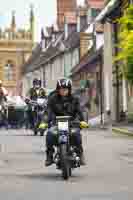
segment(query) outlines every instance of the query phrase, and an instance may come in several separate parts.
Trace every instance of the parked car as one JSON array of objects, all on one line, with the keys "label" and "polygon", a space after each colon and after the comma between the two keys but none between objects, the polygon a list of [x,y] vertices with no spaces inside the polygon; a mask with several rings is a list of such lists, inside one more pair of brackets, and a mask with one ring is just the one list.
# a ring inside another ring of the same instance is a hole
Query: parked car
[{"label": "parked car", "polygon": [[20,127],[24,126],[25,122],[25,111],[27,106],[23,99],[19,96],[8,96],[7,99],[7,116],[8,126],[18,128],[22,128]]}]

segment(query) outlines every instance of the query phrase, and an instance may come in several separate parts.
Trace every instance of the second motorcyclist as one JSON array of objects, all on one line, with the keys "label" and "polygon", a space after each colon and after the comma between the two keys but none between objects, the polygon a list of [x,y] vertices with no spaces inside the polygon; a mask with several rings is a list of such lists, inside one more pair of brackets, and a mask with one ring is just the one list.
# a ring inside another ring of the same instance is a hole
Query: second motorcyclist
[{"label": "second motorcyclist", "polygon": [[36,101],[38,98],[43,98],[47,99],[46,93],[45,89],[41,87],[41,80],[37,79],[34,79],[33,82],[33,87],[31,88],[30,89],[28,92],[26,100],[27,106],[28,104],[27,114],[29,123],[31,128],[33,129],[34,127],[34,122],[35,122],[33,113],[31,109],[31,107],[29,103],[30,100]]},{"label": "second motorcyclist", "polygon": [[6,110],[7,112],[5,105],[6,100],[7,102],[7,97],[8,93],[4,86],[3,85],[2,81],[0,79],[0,104],[2,113],[0,114],[2,114],[2,118],[3,124],[7,127],[8,122],[7,121],[7,116],[6,113],[7,115]]}]

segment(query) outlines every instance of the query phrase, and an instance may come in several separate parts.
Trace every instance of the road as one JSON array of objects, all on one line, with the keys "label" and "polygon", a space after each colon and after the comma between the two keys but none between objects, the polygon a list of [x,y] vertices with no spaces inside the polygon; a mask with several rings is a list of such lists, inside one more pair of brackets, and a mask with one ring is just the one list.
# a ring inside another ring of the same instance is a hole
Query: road
[{"label": "road", "polygon": [[74,171],[72,178],[68,181],[63,181],[61,177],[60,172],[56,170],[54,166],[45,169],[44,162],[45,157],[44,154],[44,148],[45,136],[44,138],[32,136],[30,131],[22,130],[9,130],[11,131],[0,130],[0,199],[3,200],[53,200],[133,200],[133,194],[133,139],[125,136],[113,135],[111,131],[89,130],[91,131],[84,132],[83,140],[85,148],[86,159],[87,165]]}]

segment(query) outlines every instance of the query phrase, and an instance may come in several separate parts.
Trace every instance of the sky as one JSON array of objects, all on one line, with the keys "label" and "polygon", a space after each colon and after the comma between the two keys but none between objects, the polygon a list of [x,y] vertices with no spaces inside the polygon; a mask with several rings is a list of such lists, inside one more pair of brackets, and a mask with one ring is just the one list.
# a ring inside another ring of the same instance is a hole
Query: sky
[{"label": "sky", "polygon": [[[28,30],[29,26],[29,20],[30,6],[31,4],[34,5],[35,21],[35,40],[38,41],[40,40],[40,36],[41,28],[56,23],[56,0],[4,0],[1,2],[0,9],[0,26],[3,30],[5,26],[6,27],[9,27],[11,22],[11,15],[12,11],[15,11],[16,19],[16,23],[18,28],[22,28],[26,27]],[[84,0],[78,0],[78,4],[82,4]]]}]

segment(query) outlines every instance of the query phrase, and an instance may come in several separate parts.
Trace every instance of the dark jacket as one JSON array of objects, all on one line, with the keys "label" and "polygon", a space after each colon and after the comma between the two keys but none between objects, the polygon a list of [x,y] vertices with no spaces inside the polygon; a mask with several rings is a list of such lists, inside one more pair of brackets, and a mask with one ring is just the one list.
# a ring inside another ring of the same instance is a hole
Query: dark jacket
[{"label": "dark jacket", "polygon": [[4,103],[6,100],[7,102],[7,99],[2,90],[1,88],[0,90],[0,105]]},{"label": "dark jacket", "polygon": [[48,99],[49,99],[54,95],[56,94],[56,90],[52,90],[54,91],[50,92],[49,96],[48,94]]},{"label": "dark jacket", "polygon": [[48,103],[48,120],[49,122],[55,120],[55,116],[72,116],[73,120],[77,118],[81,121],[83,121],[84,120],[83,115],[80,109],[80,106],[78,98],[74,97],[73,95],[66,97],[65,98],[60,96],[56,93],[54,94],[49,98]]}]

